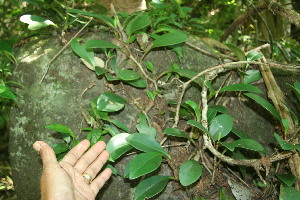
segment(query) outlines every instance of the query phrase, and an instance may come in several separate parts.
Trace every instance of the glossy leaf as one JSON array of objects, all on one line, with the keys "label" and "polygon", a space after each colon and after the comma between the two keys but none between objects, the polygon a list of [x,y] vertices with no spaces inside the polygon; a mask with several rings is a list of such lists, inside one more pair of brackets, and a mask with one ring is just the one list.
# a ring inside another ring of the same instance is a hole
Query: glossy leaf
[{"label": "glossy leaf", "polygon": [[130,131],[126,125],[122,122],[116,119],[114,120],[109,121],[119,128],[127,132],[128,134]]},{"label": "glossy leaf", "polygon": [[52,25],[57,27],[51,20],[45,19],[45,18],[33,15],[26,14],[26,15],[21,16],[20,19],[21,22],[28,24],[28,29],[31,30],[38,30],[38,29]]},{"label": "glossy leaf", "polygon": [[243,80],[244,84],[248,84],[259,80],[261,79],[261,75],[259,70],[248,70],[247,69],[246,74],[243,78]]},{"label": "glossy leaf", "polygon": [[188,138],[190,138],[187,134],[182,131],[179,130],[175,128],[166,128],[164,131],[165,134],[168,135],[179,137]]},{"label": "glossy leaf", "polygon": [[292,174],[290,173],[286,173],[288,174],[276,174],[276,175],[282,182],[288,186],[292,186],[295,182],[297,178]]},{"label": "glossy leaf", "polygon": [[274,133],[274,135],[277,141],[283,150],[293,150],[294,148],[293,144],[292,144],[288,142],[283,140],[278,134]]},{"label": "glossy leaf", "polygon": [[200,164],[196,161],[194,160],[186,160],[181,166],[179,170],[179,180],[182,186],[187,186],[195,182],[201,177],[202,173],[202,168]]},{"label": "glossy leaf", "polygon": [[252,99],[262,106],[266,109],[277,118],[280,120],[281,120],[281,117],[277,110],[267,101],[263,98],[257,95],[250,93],[246,93],[245,95]]},{"label": "glossy leaf", "polygon": [[105,69],[100,67],[95,66],[95,71],[98,76],[104,74],[108,72],[109,71]]},{"label": "glossy leaf", "polygon": [[106,150],[109,151],[110,155],[110,160],[114,161],[122,155],[132,149],[132,147],[126,140],[126,138],[131,134],[126,133],[122,133],[114,136],[110,139],[106,146]]},{"label": "glossy leaf", "polygon": [[126,138],[126,141],[135,148],[145,152],[159,152],[167,156],[168,157],[170,157],[167,153],[154,138],[146,134],[142,133],[134,133],[136,134],[132,134]]},{"label": "glossy leaf", "polygon": [[143,133],[148,135],[154,138],[156,137],[156,129],[149,126],[145,115],[142,113],[137,114],[139,115],[139,122],[136,126],[137,129],[139,133]]},{"label": "glossy leaf", "polygon": [[57,144],[50,144],[50,145],[53,149],[55,153],[55,154],[59,154],[70,150],[69,146],[67,145],[69,144],[64,143],[61,143]]},{"label": "glossy leaf", "polygon": [[129,179],[134,179],[149,173],[155,170],[161,165],[162,159],[162,154],[157,152],[148,152],[146,153],[142,153],[137,155],[130,163],[130,168]]},{"label": "glossy leaf", "polygon": [[86,11],[75,9],[67,9],[66,12],[69,13],[74,13],[87,16],[93,17],[102,21],[106,23],[107,25],[112,26],[114,25],[114,23],[112,19],[103,15],[91,13]]},{"label": "glossy leaf", "polygon": [[167,33],[156,38],[156,40],[154,40],[152,48],[167,46],[169,46],[182,43],[186,41],[188,37],[187,36],[187,35],[182,32],[176,31],[175,32]]},{"label": "glossy leaf", "polygon": [[233,121],[231,116],[226,114],[221,114],[223,115],[219,115],[213,119],[209,127],[209,134],[216,140],[218,140],[226,136],[232,129],[233,125]]},{"label": "glossy leaf", "polygon": [[218,110],[211,108],[209,108],[207,112],[207,121],[209,125],[213,119],[214,119],[217,114]]},{"label": "glossy leaf", "polygon": [[109,112],[113,112],[121,110],[124,107],[125,103],[125,99],[110,92],[105,92],[98,97],[97,102],[97,109],[100,111]]},{"label": "glossy leaf", "polygon": [[152,176],[140,182],[136,188],[134,195],[134,200],[142,200],[153,197],[154,196],[161,192],[166,186],[168,182],[170,179],[170,177],[166,176]]},{"label": "glossy leaf", "polygon": [[280,189],[279,200],[298,200],[300,196],[300,192],[298,191],[293,187],[282,185],[281,185]]},{"label": "glossy leaf", "polygon": [[16,101],[16,97],[15,97],[14,93],[11,92],[9,88],[8,88],[4,85],[0,85],[0,97],[10,99]]},{"label": "glossy leaf", "polygon": [[204,132],[208,133],[209,132],[201,123],[194,120],[190,120],[188,121],[187,122],[187,123],[203,131]]},{"label": "glossy leaf", "polygon": [[128,81],[135,80],[140,78],[140,75],[136,72],[132,70],[127,70],[125,69],[121,71],[118,76],[121,80]]},{"label": "glossy leaf", "polygon": [[91,142],[92,145],[98,142],[100,139],[102,135],[102,133],[101,129],[97,128],[94,129],[88,133],[87,139]]},{"label": "glossy leaf", "polygon": [[66,126],[61,124],[53,124],[45,126],[45,128],[55,131],[62,133],[68,134],[69,135],[73,137],[74,139],[75,137],[75,135],[74,134],[69,127]]},{"label": "glossy leaf", "polygon": [[233,127],[231,131],[237,136],[242,139],[250,139],[248,135],[241,131],[234,128]]},{"label": "glossy leaf", "polygon": [[147,69],[153,73],[154,73],[154,66],[152,62],[148,61],[147,60],[146,65]]},{"label": "glossy leaf", "polygon": [[93,50],[87,50],[84,45],[79,44],[78,38],[74,38],[71,42],[71,47],[74,52],[80,57],[90,64],[94,70],[95,67],[94,54]]},{"label": "glossy leaf", "polygon": [[214,109],[221,113],[226,114],[227,114],[227,108],[223,106],[219,105],[212,105],[214,106],[209,106],[208,110],[209,109]]},{"label": "glossy leaf", "polygon": [[191,100],[187,100],[185,103],[187,104],[193,109],[196,116],[196,120],[199,121],[201,116],[201,113],[199,107],[195,102]]},{"label": "glossy leaf", "polygon": [[227,147],[230,151],[234,151],[236,147],[243,148],[243,149],[247,149],[260,152],[264,154],[265,154],[265,150],[263,146],[254,140],[250,139],[240,139],[230,143],[220,143],[224,146]]},{"label": "glossy leaf", "polygon": [[234,84],[226,86],[220,89],[220,92],[231,91],[238,91],[253,92],[262,93],[262,91],[256,87],[252,85],[248,84],[241,83],[239,84]]},{"label": "glossy leaf", "polygon": [[246,60],[245,53],[239,48],[231,44],[226,44],[226,45],[235,55],[239,60],[240,61],[244,61]]},{"label": "glossy leaf", "polygon": [[147,86],[147,84],[145,80],[141,78],[138,79],[130,81],[126,81],[126,83],[127,83],[138,88],[146,88]]},{"label": "glossy leaf", "polygon": [[264,56],[261,52],[255,51],[250,51],[247,55],[246,57],[248,61],[253,61],[258,60],[264,57]]},{"label": "glossy leaf", "polygon": [[102,40],[92,39],[88,41],[87,41],[85,45],[85,48],[106,48],[104,49],[109,48],[121,48],[108,41]]},{"label": "glossy leaf", "polygon": [[128,24],[126,28],[126,34],[130,36],[131,35],[136,32],[136,31],[144,28],[150,25],[151,21],[150,22],[150,18],[148,14],[141,14],[137,16],[131,20]]}]

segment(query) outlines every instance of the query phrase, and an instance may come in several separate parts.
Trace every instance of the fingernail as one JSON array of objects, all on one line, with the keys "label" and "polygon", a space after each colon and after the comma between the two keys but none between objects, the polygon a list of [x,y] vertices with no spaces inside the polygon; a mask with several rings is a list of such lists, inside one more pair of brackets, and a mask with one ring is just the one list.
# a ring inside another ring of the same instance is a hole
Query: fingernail
[{"label": "fingernail", "polygon": [[36,141],[33,145],[33,147],[38,153],[40,151],[41,147],[41,145],[37,142]]}]

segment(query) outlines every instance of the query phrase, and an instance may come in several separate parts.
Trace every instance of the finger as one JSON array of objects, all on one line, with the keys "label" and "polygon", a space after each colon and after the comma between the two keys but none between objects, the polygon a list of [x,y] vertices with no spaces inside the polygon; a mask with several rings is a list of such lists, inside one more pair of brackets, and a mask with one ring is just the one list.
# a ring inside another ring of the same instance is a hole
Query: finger
[{"label": "finger", "polygon": [[111,169],[107,168],[103,171],[103,172],[98,175],[91,183],[90,186],[93,191],[95,195],[96,196],[99,191],[110,177],[111,177],[112,171]]},{"label": "finger", "polygon": [[54,152],[52,148],[46,143],[42,141],[37,141],[33,144],[33,148],[37,151],[39,152],[42,162],[44,167],[47,167],[47,165],[54,164],[58,164],[55,153]]},{"label": "finger", "polygon": [[105,150],[97,157],[97,158],[86,170],[84,173],[84,174],[88,174],[90,175],[92,180],[94,179],[101,169],[108,159],[109,157],[109,152]]},{"label": "finger", "polygon": [[80,172],[78,173],[83,173],[95,160],[99,155],[105,148],[106,145],[105,144],[103,141],[99,141],[88,150],[78,161],[75,165],[74,168],[78,170]]},{"label": "finger", "polygon": [[73,148],[67,153],[61,161],[60,163],[62,164],[66,163],[72,166],[74,166],[76,163],[84,153],[89,147],[90,144],[88,140],[84,140],[80,142]]}]

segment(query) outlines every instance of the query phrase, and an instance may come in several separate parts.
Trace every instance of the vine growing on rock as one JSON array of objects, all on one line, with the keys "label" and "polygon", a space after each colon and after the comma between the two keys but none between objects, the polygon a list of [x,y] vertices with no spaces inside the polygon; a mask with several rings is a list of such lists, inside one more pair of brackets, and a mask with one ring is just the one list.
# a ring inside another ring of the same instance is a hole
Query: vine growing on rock
[{"label": "vine growing on rock", "polygon": [[[183,14],[172,18],[158,16],[156,13],[166,11],[162,8],[136,13],[132,15],[123,14],[117,15],[112,6],[113,16],[109,17],[80,10],[70,9],[65,10],[68,14],[80,17],[89,18],[87,25],[93,20],[105,25],[115,36],[113,42],[105,40],[92,39],[82,43],[77,33],[67,44],[62,51],[70,44],[72,49],[79,57],[85,66],[96,73],[99,78],[103,78],[112,87],[111,91],[104,92],[91,102],[91,106],[89,110],[82,109],[82,115],[90,127],[82,130],[87,132],[87,139],[93,144],[100,140],[105,140],[104,135],[110,135],[106,147],[110,154],[110,163],[106,166],[111,168],[115,174],[131,180],[142,178],[135,190],[134,199],[139,200],[150,198],[163,191],[169,181],[179,182],[183,188],[191,185],[201,178],[203,170],[206,170],[214,177],[220,161],[231,165],[251,167],[255,170],[263,185],[268,184],[261,172],[265,171],[266,177],[269,173],[272,163],[289,158],[294,165],[290,164],[292,174],[285,175],[277,174],[278,178],[281,182],[281,199],[288,199],[294,195],[299,195],[299,192],[292,187],[293,183],[299,190],[299,181],[300,175],[299,164],[299,154],[300,146],[296,138],[299,133],[298,118],[286,105],[282,93],[273,76],[270,67],[295,72],[299,72],[299,66],[279,64],[267,61],[260,50],[269,46],[265,45],[246,52],[233,45],[226,45],[234,55],[228,56],[212,54],[190,43],[188,39],[188,33],[183,31],[184,26],[179,26],[177,20],[182,21],[187,25],[196,20],[188,19],[186,9],[177,8]],[[214,105],[208,104],[212,99],[219,98],[225,94],[229,95],[237,92],[239,98],[255,102],[270,112],[276,119],[282,131],[282,135],[273,133],[281,149],[273,155],[267,155],[264,146],[249,137],[244,133],[234,128],[234,118],[230,116],[227,108],[218,104]],[[148,54],[158,49],[166,49],[174,51],[180,60],[183,58],[182,45],[187,45],[209,56],[216,57],[224,62],[218,65],[199,72],[183,67],[178,63],[171,65],[167,71],[157,74],[157,67],[146,58]],[[168,119],[162,130],[163,137],[159,142],[157,139],[158,129],[153,127],[153,121],[148,113],[163,97],[164,85],[169,84],[174,80],[178,80],[180,91],[177,102],[168,102],[169,108],[174,108],[174,118]],[[51,145],[60,159],[77,143],[79,138],[67,126],[60,124],[52,124],[45,127],[61,133],[65,142]],[[129,129],[126,124],[113,118],[110,114],[121,111],[130,100],[141,110],[138,114],[138,121],[135,126],[136,131]],[[178,167],[167,149],[184,146],[193,150]],[[236,72],[240,77],[240,81],[229,85],[225,80],[217,90],[212,81],[219,78],[220,74],[229,71]],[[126,88],[128,85],[145,91],[150,105],[144,108]],[[200,90],[201,102],[190,99],[184,100],[187,88],[192,84],[196,84]],[[113,167],[119,158],[128,156],[135,155],[123,170],[123,174]],[[268,89],[268,93],[271,103],[259,95],[263,92],[251,83],[263,79]],[[156,173],[158,168],[166,162],[172,170],[172,175],[161,175]],[[114,83],[120,85],[131,99],[126,99],[112,91]],[[260,153],[260,158],[246,158],[238,149],[245,149]],[[291,87],[300,103],[300,82],[295,82]],[[182,130],[178,125],[181,118],[189,128]],[[172,145],[168,142],[180,137],[184,142]],[[206,148],[214,157],[213,161],[209,160]],[[228,142],[227,137],[233,135],[236,139]],[[243,193],[243,198],[251,198],[251,194]],[[244,159],[238,159],[231,155],[238,155]],[[289,197],[284,196],[287,191],[291,192]],[[53,60],[62,52],[60,51]],[[184,113],[189,116],[184,118]],[[52,67],[49,62],[48,68]]]}]

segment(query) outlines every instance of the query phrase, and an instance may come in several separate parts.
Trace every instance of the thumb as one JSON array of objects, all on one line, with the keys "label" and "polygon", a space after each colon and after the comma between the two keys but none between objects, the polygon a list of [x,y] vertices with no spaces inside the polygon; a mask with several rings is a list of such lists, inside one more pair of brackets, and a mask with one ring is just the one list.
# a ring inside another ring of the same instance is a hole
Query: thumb
[{"label": "thumb", "polygon": [[33,144],[33,148],[38,152],[39,152],[40,156],[42,160],[43,164],[44,167],[48,165],[48,164],[52,164],[56,163],[58,164],[55,153],[54,152],[52,148],[46,143],[42,141],[37,141]]}]

